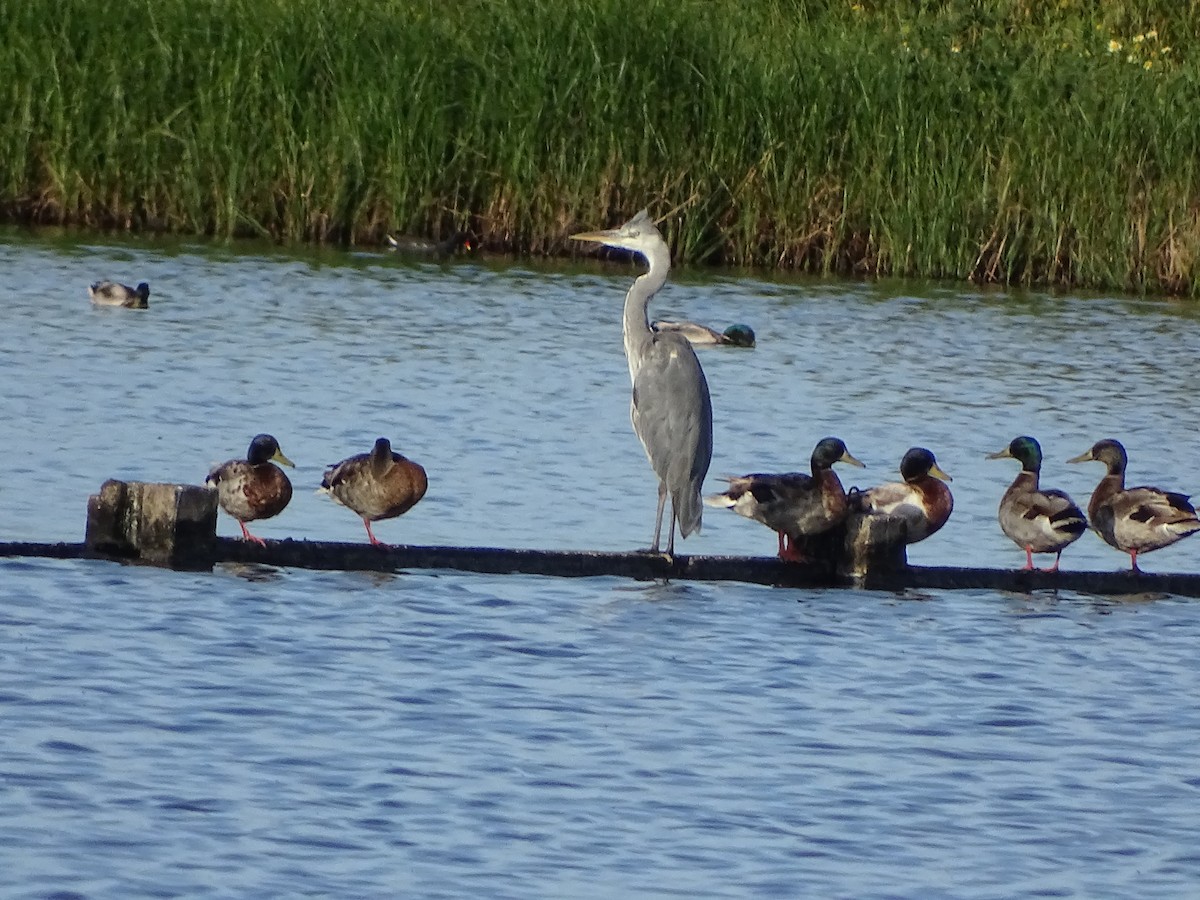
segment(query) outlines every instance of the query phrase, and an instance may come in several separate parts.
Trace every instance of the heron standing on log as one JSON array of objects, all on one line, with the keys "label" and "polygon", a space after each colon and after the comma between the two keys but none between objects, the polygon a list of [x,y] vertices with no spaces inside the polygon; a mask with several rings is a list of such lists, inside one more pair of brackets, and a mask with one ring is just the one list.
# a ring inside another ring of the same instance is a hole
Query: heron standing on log
[{"label": "heron standing on log", "polygon": [[574,234],[571,238],[629,250],[641,255],[650,268],[636,279],[626,295],[623,316],[623,338],[632,384],[631,421],[659,480],[657,516],[651,552],[658,553],[665,500],[669,492],[672,510],[666,554],[673,555],[676,522],[683,538],[701,528],[702,504],[700,490],[712,457],[712,410],[708,386],[696,353],[684,335],[671,332],[656,333],[651,329],[647,312],[650,299],[664,286],[670,266],[669,247],[644,209],[619,228]]}]

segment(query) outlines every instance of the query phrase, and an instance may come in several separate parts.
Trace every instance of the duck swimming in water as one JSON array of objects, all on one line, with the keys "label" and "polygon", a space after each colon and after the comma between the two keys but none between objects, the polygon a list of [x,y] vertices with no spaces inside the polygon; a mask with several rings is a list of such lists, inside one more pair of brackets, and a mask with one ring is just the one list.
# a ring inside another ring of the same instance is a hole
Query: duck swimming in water
[{"label": "duck swimming in water", "polygon": [[798,538],[824,533],[845,519],[848,509],[846,494],[832,466],[840,461],[862,468],[864,464],[851,455],[841,439],[827,436],[817,444],[811,456],[811,473],[751,474],[730,478],[728,491],[704,498],[707,505],[732,509],[740,515],[762,523],[777,533],[779,558],[795,562],[805,561],[794,545]]},{"label": "duck swimming in water", "polygon": [[998,517],[1002,531],[1027,553],[1027,561],[1022,570],[1033,570],[1033,553],[1057,553],[1054,565],[1045,571],[1054,572],[1058,570],[1062,551],[1081,536],[1087,528],[1087,521],[1082,512],[1065,492],[1053,489],[1042,490],[1039,485],[1042,451],[1039,443],[1033,437],[1021,436],[1013,439],[1005,449],[988,455],[988,459],[1015,458],[1023,467],[1001,499]]},{"label": "duck swimming in water", "polygon": [[334,501],[351,509],[361,517],[372,545],[387,547],[372,534],[371,522],[400,516],[422,499],[427,489],[427,477],[423,467],[393,450],[388,439],[380,437],[371,451],[350,457],[329,467],[324,475],[320,492],[328,493]]},{"label": "duck swimming in water", "polygon": [[904,481],[888,483],[863,491],[852,489],[848,496],[850,509],[870,514],[897,516],[905,520],[907,527],[906,543],[911,544],[925,539],[940,529],[949,518],[953,509],[953,497],[946,483],[953,479],[938,466],[934,454],[925,448],[913,447],[906,452],[900,464],[900,472]]},{"label": "duck swimming in water", "polygon": [[1188,495],[1147,486],[1126,488],[1124,483],[1128,457],[1123,444],[1111,438],[1097,442],[1086,452],[1067,461],[1071,463],[1098,461],[1106,465],[1107,471],[1093,492],[1088,505],[1088,513],[1092,526],[1107,544],[1130,555],[1132,571],[1140,571],[1137,562],[1138,555],[1168,546],[1200,530],[1200,521]]},{"label": "duck swimming in water", "polygon": [[123,284],[110,281],[100,281],[89,285],[89,295],[93,304],[98,305],[140,309],[147,309],[150,290],[148,283],[142,281],[135,289]]},{"label": "duck swimming in water", "polygon": [[742,324],[733,324],[722,333],[703,325],[687,321],[671,321],[659,320],[652,323],[651,328],[657,333],[673,332],[681,334],[694,346],[729,346],[753,348],[756,342],[755,334],[749,326]]},{"label": "duck swimming in water", "polygon": [[218,500],[221,508],[238,521],[245,539],[264,546],[264,540],[251,534],[246,527],[246,522],[269,518],[279,514],[288,504],[292,496],[292,486],[285,473],[272,463],[277,462],[290,467],[295,466],[282,452],[276,439],[268,434],[259,434],[252,439],[246,459],[232,459],[212,469],[204,482],[218,491]]}]

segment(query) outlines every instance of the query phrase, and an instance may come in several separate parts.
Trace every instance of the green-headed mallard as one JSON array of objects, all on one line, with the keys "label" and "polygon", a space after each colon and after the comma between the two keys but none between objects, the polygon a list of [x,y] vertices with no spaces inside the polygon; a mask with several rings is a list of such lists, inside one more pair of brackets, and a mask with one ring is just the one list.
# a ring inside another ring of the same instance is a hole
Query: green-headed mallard
[{"label": "green-headed mallard", "polygon": [[1098,461],[1106,465],[1107,471],[1093,492],[1087,508],[1092,526],[1106,543],[1129,554],[1133,571],[1140,571],[1137,562],[1138,554],[1153,551],[1172,544],[1200,530],[1200,521],[1188,495],[1147,486],[1125,488],[1125,472],[1128,460],[1125,448],[1117,440],[1105,439],[1096,443],[1086,452],[1067,461],[1071,463]]},{"label": "green-headed mallard", "polygon": [[729,489],[722,493],[705,498],[706,505],[730,508],[740,515],[757,521],[777,532],[780,558],[792,561],[803,561],[794,544],[796,539],[825,532],[843,521],[848,511],[846,493],[832,466],[839,461],[863,468],[862,463],[850,454],[843,441],[834,437],[826,437],[817,444],[811,456],[811,475],[803,473],[769,474],[751,474],[729,478]]},{"label": "green-headed mallard", "polygon": [[212,469],[204,483],[218,490],[218,500],[221,507],[238,522],[246,540],[265,545],[265,541],[251,534],[246,527],[246,522],[273,517],[281,512],[288,504],[292,496],[292,487],[287,475],[272,462],[277,462],[290,467],[295,466],[282,452],[276,439],[268,434],[258,434],[251,441],[246,459],[232,459]]},{"label": "green-headed mallard", "polygon": [[659,320],[653,322],[651,326],[656,333],[673,332],[681,334],[694,346],[718,346],[722,345],[751,348],[755,346],[755,334],[749,326],[742,324],[732,324],[723,333],[703,325],[687,321],[671,321]]},{"label": "green-headed mallard", "polygon": [[139,309],[147,309],[150,290],[148,283],[142,281],[135,289],[123,284],[110,281],[100,281],[89,285],[89,295],[93,304]]},{"label": "green-headed mallard", "polygon": [[1024,570],[1033,570],[1033,553],[1056,553],[1055,564],[1046,571],[1057,572],[1063,549],[1080,537],[1087,528],[1087,521],[1082,512],[1066,493],[1056,489],[1041,490],[1039,486],[1042,451],[1038,442],[1028,435],[1013,439],[1005,449],[988,455],[987,459],[1014,458],[1021,463],[1022,469],[1002,497],[999,508],[999,523],[1004,533],[1027,552],[1027,560]]},{"label": "green-headed mallard", "polygon": [[427,489],[427,477],[423,467],[393,450],[388,439],[380,437],[371,451],[350,457],[329,467],[324,475],[321,491],[329,494],[336,502],[351,509],[361,517],[372,545],[387,546],[374,537],[370,522],[400,516],[422,499]]},{"label": "green-headed mallard", "polygon": [[939,467],[933,453],[925,448],[913,447],[906,452],[900,464],[900,472],[904,481],[888,483],[862,491],[852,490],[848,497],[851,508],[869,514],[897,516],[904,519],[907,525],[907,544],[917,543],[938,531],[948,519],[953,509],[953,496],[945,483],[953,479]]}]

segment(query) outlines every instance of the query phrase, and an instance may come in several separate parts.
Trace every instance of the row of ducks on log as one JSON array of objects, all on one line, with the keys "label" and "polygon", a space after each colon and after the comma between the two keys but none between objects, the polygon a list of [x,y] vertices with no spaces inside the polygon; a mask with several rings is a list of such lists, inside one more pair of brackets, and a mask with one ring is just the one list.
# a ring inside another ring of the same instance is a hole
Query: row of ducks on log
[{"label": "row of ducks on log", "polygon": [[[1003,532],[1026,552],[1025,570],[1033,569],[1033,553],[1056,553],[1055,562],[1047,571],[1057,571],[1063,550],[1092,526],[1108,544],[1130,555],[1132,569],[1138,571],[1137,556],[1169,545],[1200,530],[1200,519],[1186,495],[1148,486],[1125,488],[1126,450],[1117,440],[1103,439],[1069,462],[1100,461],[1107,470],[1091,497],[1086,515],[1065,492],[1039,486],[1043,450],[1034,438],[1020,435],[988,459],[1014,458],[1023,466],[999,503],[999,523]],[[709,506],[728,508],[777,532],[779,558],[792,562],[805,561],[796,543],[834,528],[852,512],[901,517],[906,524],[908,544],[916,543],[939,531],[953,512],[953,497],[946,483],[952,481],[927,448],[912,447],[899,464],[902,480],[847,493],[832,466],[838,462],[863,467],[840,438],[824,437],[811,455],[811,473],[751,474],[730,478],[728,490],[704,499]],[[361,516],[371,545],[386,546],[374,536],[370,523],[403,515],[424,497],[428,484],[424,468],[392,449],[390,442],[381,436],[370,451],[344,459],[325,470],[320,490]],[[245,523],[277,516],[290,502],[293,486],[274,462],[293,467],[272,435],[259,434],[252,441],[245,459],[230,460],[211,470],[205,483],[217,490],[220,506],[238,521],[246,540],[264,543],[248,531]]]},{"label": "row of ducks on log", "polygon": [[[1063,550],[1083,534],[1090,524],[1107,544],[1130,555],[1131,568],[1138,572],[1137,555],[1167,546],[1200,530],[1200,519],[1186,495],[1149,486],[1125,487],[1127,452],[1117,440],[1105,439],[1067,462],[1099,461],[1107,470],[1090,499],[1086,516],[1064,491],[1040,488],[1039,480],[1043,452],[1034,437],[1020,436],[988,459],[1015,458],[1023,467],[1001,499],[998,517],[1002,532],[1027,552],[1025,570],[1033,569],[1033,553],[1056,553],[1055,562],[1047,571],[1057,571]],[[923,540],[943,527],[953,509],[953,498],[946,482],[953,480],[938,465],[931,451],[917,446],[906,452],[899,467],[904,481],[846,493],[832,466],[840,462],[862,467],[840,439],[829,436],[818,443],[811,457],[811,473],[753,474],[730,478],[727,491],[705,498],[706,505],[729,508],[776,531],[780,559],[804,561],[796,542],[827,531],[843,521],[850,511],[901,517],[907,525],[907,544]]]},{"label": "row of ducks on log", "polygon": [[[318,493],[326,493],[336,502],[349,508],[361,517],[371,545],[386,546],[374,536],[371,522],[400,516],[421,500],[428,487],[426,473],[422,466],[393,450],[388,439],[378,438],[371,451],[353,456],[327,467]],[[251,441],[246,458],[228,460],[209,471],[205,484],[216,490],[221,508],[238,521],[245,539],[260,544],[266,543],[249,532],[245,523],[275,516],[285,509],[292,497],[292,486],[285,473],[273,463],[294,467],[293,463],[284,455],[276,438],[268,434],[259,434]]]},{"label": "row of ducks on log", "polygon": [[[752,348],[756,345],[756,337],[753,330],[746,324],[733,324],[722,332],[694,322],[658,320],[652,323],[652,328],[658,333],[675,332],[687,338],[694,346],[724,346]],[[100,281],[89,285],[89,297],[94,305],[139,309],[147,309],[150,290],[148,283],[140,282],[136,288],[114,281]]]}]

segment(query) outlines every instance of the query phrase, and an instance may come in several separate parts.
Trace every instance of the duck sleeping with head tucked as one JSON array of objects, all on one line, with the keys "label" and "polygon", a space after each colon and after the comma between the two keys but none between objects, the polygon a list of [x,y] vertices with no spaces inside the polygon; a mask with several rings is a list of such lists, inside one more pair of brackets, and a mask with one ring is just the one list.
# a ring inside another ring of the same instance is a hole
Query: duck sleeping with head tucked
[{"label": "duck sleeping with head tucked", "polygon": [[706,505],[732,509],[740,515],[757,521],[777,532],[779,558],[800,563],[805,558],[794,545],[797,539],[826,532],[845,519],[848,507],[844,489],[832,466],[840,461],[862,468],[864,464],[850,454],[843,441],[835,437],[826,437],[817,444],[811,457],[811,473],[751,474],[729,478],[729,488],[725,492],[705,498]]},{"label": "duck sleeping with head tucked", "polygon": [[1125,488],[1125,472],[1128,460],[1126,450],[1119,441],[1106,439],[1097,442],[1086,452],[1067,461],[1071,463],[1098,461],[1106,465],[1107,471],[1093,492],[1087,509],[1092,526],[1105,542],[1113,547],[1129,554],[1133,571],[1140,571],[1137,562],[1138,555],[1168,546],[1200,530],[1200,521],[1188,495],[1147,486]]},{"label": "duck sleeping with head tucked", "polygon": [[1087,528],[1087,522],[1082,512],[1065,492],[1054,489],[1041,490],[1039,483],[1042,455],[1040,444],[1033,437],[1021,436],[1013,439],[1003,450],[987,455],[988,459],[1015,458],[1023,467],[1001,499],[998,517],[1002,531],[1027,553],[1027,561],[1024,570],[1033,570],[1033,553],[1056,553],[1055,563],[1046,571],[1057,572],[1063,549],[1079,538]]},{"label": "duck sleeping with head tucked", "polygon": [[325,472],[320,491],[329,494],[334,501],[351,509],[361,517],[372,545],[388,547],[374,536],[370,522],[399,516],[406,512],[424,497],[428,485],[426,473],[422,466],[393,450],[388,438],[379,437],[370,452],[355,455],[331,466]]},{"label": "duck sleeping with head tucked", "polygon": [[722,332],[700,324],[688,321],[678,321],[656,320],[651,325],[652,330],[657,333],[674,332],[682,335],[694,346],[729,346],[751,348],[755,347],[756,341],[754,331],[746,324],[733,324]]},{"label": "duck sleeping with head tucked", "polygon": [[848,496],[850,509],[869,514],[897,516],[905,520],[907,527],[906,543],[911,544],[925,539],[940,529],[949,518],[953,509],[953,497],[945,482],[952,481],[951,477],[939,467],[933,453],[922,447],[913,447],[906,452],[900,464],[900,472],[904,481],[888,483],[863,491],[852,489]]},{"label": "duck sleeping with head tucked", "polygon": [[246,527],[246,522],[269,518],[278,514],[291,502],[292,486],[286,475],[274,463],[294,467],[293,463],[282,453],[278,441],[270,434],[259,434],[252,439],[246,459],[232,459],[212,469],[204,483],[218,491],[218,501],[222,509],[238,521],[245,539],[265,546],[264,540],[251,534]]},{"label": "duck sleeping with head tucked", "polygon": [[89,285],[89,295],[93,304],[104,306],[110,306],[139,309],[147,309],[150,290],[148,283],[142,281],[135,289],[123,284],[110,281],[100,281]]}]

